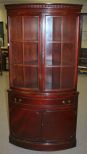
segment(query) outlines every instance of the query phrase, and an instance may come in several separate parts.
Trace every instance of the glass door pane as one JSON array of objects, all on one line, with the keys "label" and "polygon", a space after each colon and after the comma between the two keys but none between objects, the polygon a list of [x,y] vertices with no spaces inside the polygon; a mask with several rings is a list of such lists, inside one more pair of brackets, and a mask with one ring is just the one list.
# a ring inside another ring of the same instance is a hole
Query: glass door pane
[{"label": "glass door pane", "polygon": [[38,43],[30,42],[25,42],[24,45],[24,64],[27,65],[36,65],[37,67],[38,63]]},{"label": "glass door pane", "polygon": [[[24,80],[23,65],[23,45],[22,41],[23,37],[22,24],[22,17],[20,16],[13,16],[15,17],[10,18],[12,17],[9,17],[10,24],[9,29],[9,34],[10,34],[9,38],[10,46],[9,50],[10,54],[10,74],[11,86],[16,87],[23,87],[24,85]],[[15,31],[14,29],[15,27]]]},{"label": "glass door pane", "polygon": [[23,58],[24,70],[24,84],[26,88],[38,88],[39,84],[38,79],[38,72],[39,74],[38,70],[40,66],[39,67],[39,63],[38,59],[40,54],[39,43],[40,43],[39,34],[40,29],[39,24],[39,18],[35,16],[26,16],[23,18],[24,24],[23,30],[24,34],[24,39],[23,37],[24,43],[24,54],[23,52],[24,56]]},{"label": "glass door pane", "polygon": [[24,87],[24,80],[23,67],[22,65],[17,65],[11,64],[10,69],[11,82],[11,86],[14,87],[20,88],[19,87],[21,88]]},{"label": "glass door pane", "polygon": [[[10,40],[13,41],[21,41],[22,37],[22,33],[23,35],[22,30],[22,17],[20,16],[11,16],[13,17],[9,17],[9,21],[10,27],[7,27],[11,29],[9,29],[10,31]],[[14,31],[14,29],[15,29],[15,30]]]},{"label": "glass door pane", "polygon": [[45,70],[45,89],[50,89],[48,90],[53,89],[59,89],[60,87],[60,81],[59,83],[60,79],[60,67],[53,67],[55,68],[51,67],[46,67]]},{"label": "glass door pane", "polygon": [[20,42],[15,42],[15,41],[10,44],[11,51],[12,49],[11,63],[15,65],[22,65],[23,63],[23,44]]},{"label": "glass door pane", "polygon": [[46,16],[46,40],[49,41],[60,41],[61,39],[61,17],[53,16]]},{"label": "glass door pane", "polygon": [[24,40],[29,41],[38,41],[38,17],[34,16],[26,16],[23,18],[24,24]]},{"label": "glass door pane", "polygon": [[37,88],[38,86],[38,73],[37,75],[38,71],[38,68],[36,67],[29,66],[25,66],[24,68],[25,82],[25,87],[28,88]]},{"label": "glass door pane", "polygon": [[48,43],[47,41],[46,46],[46,65],[52,65],[50,66],[54,65],[52,66],[56,65],[60,65],[61,63],[61,43]]},{"label": "glass door pane", "polygon": [[[40,66],[38,58],[39,60],[40,56],[40,25],[39,21],[40,22],[39,16],[14,16],[13,18],[9,17],[10,23],[9,29],[10,35],[9,39],[10,45],[10,66],[11,86],[20,88],[33,88],[37,89],[39,88],[39,84],[38,77],[39,71],[38,71]],[[15,27],[15,31],[11,28],[14,27]]]},{"label": "glass door pane", "polygon": [[63,32],[62,30],[63,34],[62,32],[63,42],[68,42],[66,43],[73,42],[71,43],[75,42],[76,30],[76,21],[77,17],[69,15],[67,16],[63,16],[62,19],[63,19],[62,24],[63,27],[62,28]]},{"label": "glass door pane", "polygon": [[75,51],[76,53],[75,47],[75,43],[63,43],[62,46],[62,65],[67,66],[75,66],[76,56]]},{"label": "glass door pane", "polygon": [[76,39],[76,20],[77,18],[70,15],[71,16],[64,16],[63,19],[62,24],[63,22],[62,33],[62,65],[75,65],[76,57],[76,53],[75,55],[76,51],[75,47]]},{"label": "glass door pane", "polygon": [[67,89],[74,88],[74,80],[75,68],[73,67],[62,67],[61,70],[61,89]]},{"label": "glass door pane", "polygon": [[61,70],[61,89],[65,89],[63,88],[67,89],[71,88],[73,89],[75,85],[74,86],[75,81],[74,83],[75,79],[75,74],[76,58],[77,58],[76,53],[76,45],[75,47],[76,41],[76,37],[77,33],[76,35],[77,32],[76,31],[77,17],[74,17],[70,15],[71,16],[64,16],[62,19],[62,35],[61,33],[62,39],[62,47],[61,56],[62,54],[61,59],[61,67],[62,65]]},{"label": "glass door pane", "polygon": [[48,90],[60,90],[74,88],[75,86],[75,75],[76,71],[75,68],[77,60],[76,49],[76,45],[75,47],[77,36],[77,27],[76,29],[77,23],[77,19],[79,18],[69,15],[67,16],[46,16],[45,19],[45,30],[46,28],[45,43],[45,65],[44,70],[45,74],[44,78],[45,82],[45,89]]},{"label": "glass door pane", "polygon": [[61,20],[62,22],[61,17],[53,16],[46,16],[46,36],[45,40],[46,38],[45,55],[45,69],[44,67],[45,71],[45,88],[46,90],[59,89],[60,87],[60,74],[61,58]]}]

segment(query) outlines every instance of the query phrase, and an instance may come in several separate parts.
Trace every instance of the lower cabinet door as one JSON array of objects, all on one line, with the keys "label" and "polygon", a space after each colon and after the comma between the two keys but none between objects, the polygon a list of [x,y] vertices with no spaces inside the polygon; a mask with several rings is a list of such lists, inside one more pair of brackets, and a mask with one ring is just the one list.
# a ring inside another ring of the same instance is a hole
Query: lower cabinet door
[{"label": "lower cabinet door", "polygon": [[10,114],[10,130],[12,135],[21,139],[29,140],[28,139],[34,140],[38,140],[40,138],[41,134],[41,117],[39,111],[33,110],[27,109],[29,108],[22,107],[19,105],[13,105],[15,106],[11,109]]},{"label": "lower cabinet door", "polygon": [[53,140],[51,141],[60,140],[64,140],[71,139],[75,136],[76,126],[76,116],[75,111],[71,109],[72,110],[64,110],[48,111],[44,112],[43,119],[43,139],[46,140]]}]

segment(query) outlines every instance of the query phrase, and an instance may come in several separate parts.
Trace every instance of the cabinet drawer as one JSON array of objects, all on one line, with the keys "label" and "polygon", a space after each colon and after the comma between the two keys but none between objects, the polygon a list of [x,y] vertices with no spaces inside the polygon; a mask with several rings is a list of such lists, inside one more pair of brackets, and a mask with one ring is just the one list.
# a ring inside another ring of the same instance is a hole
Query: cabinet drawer
[{"label": "cabinet drawer", "polygon": [[22,95],[11,93],[10,95],[10,92],[8,96],[9,100],[9,103],[12,104],[21,104],[19,103],[27,104],[31,103],[31,100],[30,102],[28,97],[23,97]]},{"label": "cabinet drawer", "polygon": [[16,94],[12,94],[10,95],[9,96],[9,104],[18,104],[22,103],[20,104],[34,105],[47,106],[45,105],[54,106],[52,105],[56,106],[54,105],[60,106],[69,105],[73,105],[77,104],[77,95],[63,97],[61,98],[52,99],[40,98],[34,98],[36,97],[32,98],[28,97],[29,96],[25,97],[21,95]]}]

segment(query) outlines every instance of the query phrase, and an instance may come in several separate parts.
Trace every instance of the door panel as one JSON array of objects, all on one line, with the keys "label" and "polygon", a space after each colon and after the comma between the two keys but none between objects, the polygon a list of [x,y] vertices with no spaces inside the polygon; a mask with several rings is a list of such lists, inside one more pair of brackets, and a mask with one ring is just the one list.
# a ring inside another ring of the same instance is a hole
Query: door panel
[{"label": "door panel", "polygon": [[45,88],[43,89],[48,90],[55,90],[60,89],[60,74],[61,58],[61,31],[62,17],[58,16],[45,16],[45,28],[46,32],[45,39],[45,58],[44,73],[45,71],[44,76],[45,86],[44,86]]},{"label": "door panel", "polygon": [[10,48],[9,47],[10,53],[10,70],[11,82],[10,82],[12,87],[21,88],[28,88],[37,90],[40,86],[39,84],[40,80],[39,76],[41,76],[40,73],[40,54],[41,50],[40,43],[41,42],[40,37],[40,25],[41,19],[40,21],[40,16],[33,15],[31,16],[24,16],[18,15],[20,16],[9,17],[9,34],[10,34],[9,38]]},{"label": "door panel", "polygon": [[[78,17],[76,16],[67,15],[65,16],[47,16],[46,14],[45,19],[45,29],[46,33],[45,38],[45,44],[44,53],[45,61],[43,70],[44,74],[44,83],[45,81],[44,88],[46,90],[60,90],[71,89],[75,88],[75,74],[76,76],[75,72],[76,72],[75,68],[77,60],[76,49],[77,49],[75,43],[76,45],[77,31],[77,25]],[[56,73],[51,73],[54,72]],[[50,83],[49,85],[47,84]]]},{"label": "door panel", "polygon": [[50,140],[54,140],[63,139],[63,140],[72,138],[75,134],[76,124],[76,118],[75,111],[71,109],[69,110],[62,110],[52,111],[48,111],[44,112],[43,121],[43,139]]},{"label": "door panel", "polygon": [[26,139],[26,140],[30,138],[30,139],[34,140],[32,139],[36,140],[40,138],[41,136],[41,117],[39,111],[29,110],[29,109],[22,106],[21,108],[21,105],[14,105],[10,111],[10,126],[12,135],[21,139],[22,137],[22,139]]}]

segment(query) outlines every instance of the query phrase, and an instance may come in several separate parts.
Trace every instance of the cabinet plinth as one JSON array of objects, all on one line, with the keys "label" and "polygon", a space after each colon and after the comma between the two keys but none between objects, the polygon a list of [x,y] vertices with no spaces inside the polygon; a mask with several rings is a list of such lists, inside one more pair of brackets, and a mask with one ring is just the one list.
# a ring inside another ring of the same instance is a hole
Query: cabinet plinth
[{"label": "cabinet plinth", "polygon": [[65,149],[75,147],[76,145],[76,134],[77,112],[78,101],[77,82],[78,55],[79,45],[79,17],[82,5],[46,4],[20,4],[18,5],[6,5],[7,12],[8,16],[8,35],[9,45],[10,77],[10,90],[8,90],[9,110],[9,120],[10,130],[9,141],[14,144],[22,147],[35,150],[48,151],[52,151]]}]

